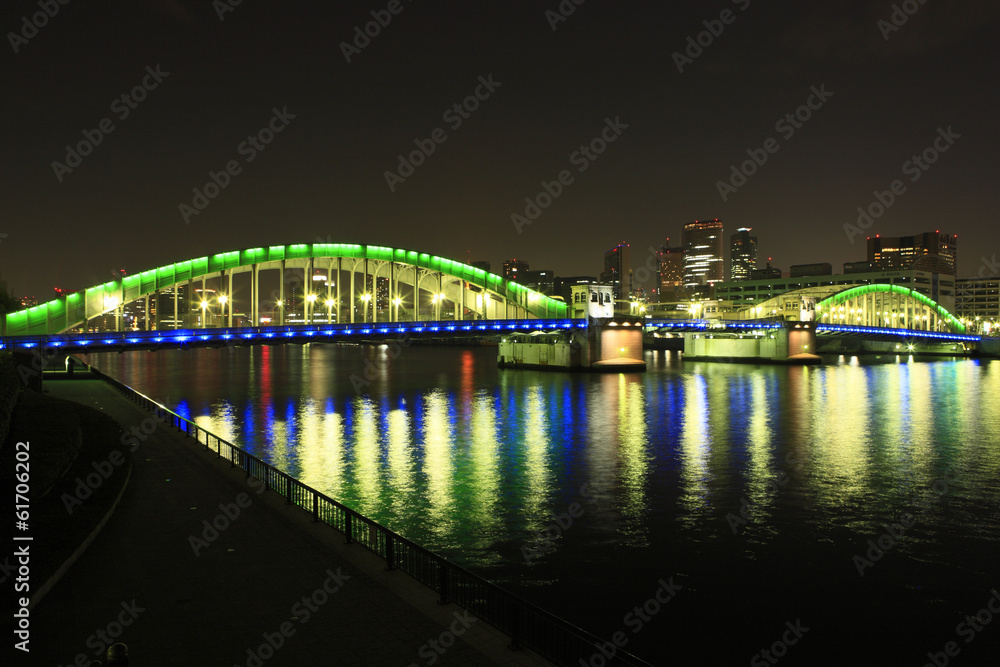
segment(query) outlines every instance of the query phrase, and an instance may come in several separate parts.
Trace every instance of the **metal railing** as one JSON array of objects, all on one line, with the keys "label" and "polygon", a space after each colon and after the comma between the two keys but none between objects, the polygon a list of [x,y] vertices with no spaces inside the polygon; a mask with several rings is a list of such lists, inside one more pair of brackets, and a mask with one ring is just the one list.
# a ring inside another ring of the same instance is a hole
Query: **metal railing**
[{"label": "metal railing", "polygon": [[452,602],[509,636],[512,649],[524,647],[559,665],[591,664],[591,657],[602,656],[605,660],[599,664],[649,666],[647,662],[612,645],[612,651],[601,650],[610,644],[434,553],[314,489],[257,457],[186,419],[145,395],[92,367],[91,372],[141,407],[153,413],[216,453],[217,457],[244,471],[247,478],[253,477],[263,482],[266,488],[284,497],[287,503],[311,513],[313,521],[323,522],[345,535],[347,543],[357,543],[384,560],[388,570],[400,570],[436,592],[441,603]]}]

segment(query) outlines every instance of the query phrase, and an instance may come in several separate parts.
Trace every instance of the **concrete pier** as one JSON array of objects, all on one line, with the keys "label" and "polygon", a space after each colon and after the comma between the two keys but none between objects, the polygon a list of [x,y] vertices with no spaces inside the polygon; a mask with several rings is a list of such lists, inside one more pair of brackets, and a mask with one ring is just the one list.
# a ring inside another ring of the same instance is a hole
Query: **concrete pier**
[{"label": "concrete pier", "polygon": [[703,361],[783,363],[798,364],[813,364],[821,361],[817,353],[815,323],[807,321],[788,321],[776,326],[739,332],[713,331],[686,333],[684,337],[684,359]]}]

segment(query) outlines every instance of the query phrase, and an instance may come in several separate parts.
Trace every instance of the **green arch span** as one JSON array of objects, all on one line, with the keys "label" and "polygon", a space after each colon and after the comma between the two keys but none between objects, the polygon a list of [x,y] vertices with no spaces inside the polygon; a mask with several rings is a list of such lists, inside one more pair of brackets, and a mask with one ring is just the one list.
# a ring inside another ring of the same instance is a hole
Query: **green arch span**
[{"label": "green arch span", "polygon": [[83,290],[28,309],[5,315],[4,335],[40,335],[65,331],[109,310],[105,305],[108,298],[116,298],[127,302],[170,286],[185,283],[190,279],[260,263],[298,259],[342,258],[384,260],[440,272],[493,292],[507,300],[519,304],[535,317],[549,318],[566,317],[568,306],[563,301],[551,298],[500,276],[453,260],[415,251],[371,245],[322,243],[259,247],[221,253],[166,265]]},{"label": "green arch span", "polygon": [[894,293],[906,296],[935,311],[941,319],[947,322],[953,333],[966,333],[966,327],[953,315],[942,306],[928,297],[913,289],[892,284],[871,284],[853,287],[822,300],[817,305],[817,310],[825,310],[839,305],[851,299],[870,293]]}]

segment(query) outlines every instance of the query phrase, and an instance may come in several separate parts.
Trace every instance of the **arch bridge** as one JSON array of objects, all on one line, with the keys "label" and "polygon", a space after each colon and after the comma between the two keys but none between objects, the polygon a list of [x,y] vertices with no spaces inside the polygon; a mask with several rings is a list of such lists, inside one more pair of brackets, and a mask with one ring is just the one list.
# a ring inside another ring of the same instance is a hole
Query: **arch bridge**
[{"label": "arch bridge", "polygon": [[758,304],[741,308],[738,315],[740,319],[815,320],[819,332],[847,327],[857,327],[962,334],[967,333],[966,326],[944,307],[915,289],[893,284],[870,284],[853,286],[840,285],[811,287],[785,293]]},{"label": "arch bridge", "polygon": [[[210,326],[233,326],[234,313],[241,307],[255,327],[262,322],[262,312],[273,313],[269,321],[278,325],[332,323],[518,319],[567,317],[567,304],[492,273],[453,260],[409,250],[370,245],[319,243],[249,248],[192,259],[125,276],[3,317],[4,336],[57,334],[76,329],[90,329],[94,318],[113,314],[115,331],[121,328],[126,305],[142,301],[143,330],[192,328]],[[278,272],[269,279],[278,285],[266,298],[262,297],[261,273]],[[301,301],[301,312],[292,310]]]}]

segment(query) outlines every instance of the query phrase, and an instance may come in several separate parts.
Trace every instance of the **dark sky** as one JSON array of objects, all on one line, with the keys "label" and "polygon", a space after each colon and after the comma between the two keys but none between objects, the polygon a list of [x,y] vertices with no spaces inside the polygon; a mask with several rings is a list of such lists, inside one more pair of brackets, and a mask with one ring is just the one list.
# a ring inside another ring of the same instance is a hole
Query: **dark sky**
[{"label": "dark sky", "polygon": [[[727,236],[746,225],[758,235],[761,258],[773,256],[776,266],[865,259],[864,234],[903,235],[938,229],[959,235],[959,275],[972,275],[1000,249],[997,221],[1000,130],[997,120],[1000,5],[993,0],[908,2],[915,13],[885,39],[878,22],[891,20],[892,2],[853,0],[800,3],[747,0],[686,3],[586,1],[553,30],[545,11],[559,9],[559,1],[491,2],[401,1],[399,13],[348,64],[341,45],[389,2],[270,2],[246,0],[220,17],[217,3],[180,0],[78,1],[65,4],[34,33],[21,20],[40,11],[36,2],[7,2],[2,11],[2,113],[0,269],[12,292],[48,298],[54,285],[76,290],[106,281],[115,267],[135,272],[171,262],[238,248],[322,240],[390,245],[464,260],[520,258],[563,275],[599,273],[603,251],[622,240],[631,243],[635,267],[645,261],[648,246],[679,240],[682,223],[699,218],[722,218]],[[413,174],[390,190],[384,173],[440,127],[446,138]],[[872,226],[851,240],[844,227],[898,178],[906,189]],[[779,149],[724,202],[717,184],[770,138]],[[235,159],[240,170],[205,208],[186,222],[178,206],[192,205],[193,191]],[[516,229],[511,218],[565,169],[573,179],[532,224]],[[726,9],[731,22],[680,73],[674,57]],[[71,172],[52,167],[105,119],[114,127]],[[459,126],[444,112],[476,91],[480,76],[500,83]],[[272,120],[274,108],[295,116],[260,152],[240,145]],[[947,149],[926,171],[906,171],[905,162],[934,144],[940,128],[953,134]],[[601,135],[608,118],[627,125],[593,162],[572,153]],[[799,128],[775,123],[808,101],[814,86],[832,93]],[[117,99],[145,80],[152,88],[132,110]],[[147,67],[169,73],[157,84]]]}]

